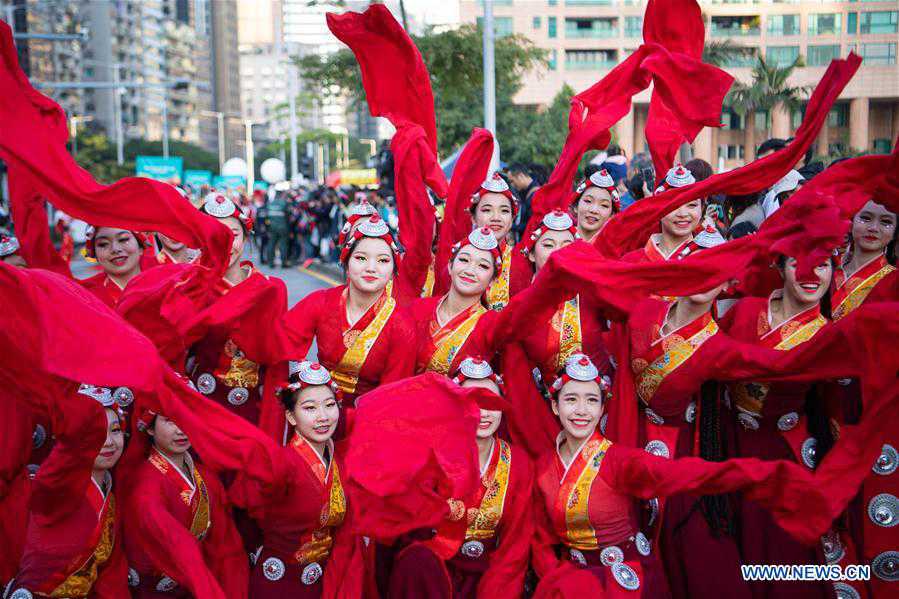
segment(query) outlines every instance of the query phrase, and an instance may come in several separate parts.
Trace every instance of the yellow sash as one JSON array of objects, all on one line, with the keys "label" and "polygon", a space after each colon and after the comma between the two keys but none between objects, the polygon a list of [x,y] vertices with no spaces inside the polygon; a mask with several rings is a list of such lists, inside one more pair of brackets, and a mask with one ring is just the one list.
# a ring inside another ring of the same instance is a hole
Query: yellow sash
[{"label": "yellow sash", "polygon": [[561,321],[559,329],[559,351],[556,362],[554,366],[556,371],[562,369],[565,365],[568,358],[573,354],[582,350],[582,335],[578,300],[577,296],[565,302],[561,315]]},{"label": "yellow sash", "polygon": [[331,373],[334,380],[344,393],[354,393],[358,383],[359,373],[367,358],[372,348],[376,342],[396,307],[396,302],[387,289],[385,300],[372,322],[355,338],[344,354],[336,368]]},{"label": "yellow sash", "polygon": [[307,539],[295,553],[295,558],[302,567],[313,562],[318,562],[329,556],[333,541],[333,530],[343,522],[346,511],[346,500],[336,462],[332,456],[331,468],[331,481],[328,504],[324,505],[320,517],[320,527],[311,533],[311,538]]},{"label": "yellow sash", "polygon": [[475,327],[479,319],[487,311],[482,306],[478,305],[476,310],[465,320],[448,336],[439,344],[431,357],[425,370],[447,375],[454,359],[458,351],[464,344]]},{"label": "yellow sash", "polygon": [[487,292],[487,304],[491,310],[501,310],[510,302],[510,274],[512,254],[512,247],[507,244],[502,255],[502,265],[500,274],[489,284]]},{"label": "yellow sash", "polygon": [[609,440],[603,439],[598,443],[592,441],[583,449],[581,454],[586,462],[571,490],[567,495],[565,510],[566,537],[565,544],[573,548],[581,550],[593,550],[598,548],[595,531],[589,519],[588,506],[591,487],[600,470],[601,464],[608,449],[613,444]]},{"label": "yellow sash", "polygon": [[480,540],[493,538],[503,515],[504,503],[508,489],[511,464],[511,448],[509,444],[501,439],[497,439],[499,446],[499,458],[496,465],[494,477],[490,482],[484,481],[486,489],[479,507],[468,511],[468,526],[465,536],[466,540],[476,539]]},{"label": "yellow sash", "polygon": [[433,259],[430,265],[429,265],[426,277],[421,294],[421,298],[431,297],[433,294],[433,290],[435,282],[434,261],[433,263]]},{"label": "yellow sash", "polygon": [[887,264],[860,283],[849,293],[846,296],[834,310],[832,316],[834,321],[841,319],[863,303],[867,296],[871,291],[882,279],[897,269],[893,265]]},{"label": "yellow sash", "polygon": [[663,353],[643,370],[636,374],[637,394],[641,401],[648,404],[665,378],[687,360],[706,341],[718,332],[719,328],[715,320],[710,320],[705,326],[692,336],[685,340],[674,335],[668,340],[668,345]]},{"label": "yellow sash", "polygon": [[97,579],[99,568],[109,560],[115,543],[115,516],[116,510],[115,499],[111,491],[106,500],[106,504],[102,517],[100,539],[94,551],[83,565],[76,571],[67,577],[65,581],[51,592],[50,597],[58,598],[69,597],[87,597]]},{"label": "yellow sash", "polygon": [[209,499],[207,487],[198,470],[194,466],[193,474],[198,494],[198,504],[191,523],[190,530],[191,534],[200,541],[204,539],[211,525],[211,520]]}]

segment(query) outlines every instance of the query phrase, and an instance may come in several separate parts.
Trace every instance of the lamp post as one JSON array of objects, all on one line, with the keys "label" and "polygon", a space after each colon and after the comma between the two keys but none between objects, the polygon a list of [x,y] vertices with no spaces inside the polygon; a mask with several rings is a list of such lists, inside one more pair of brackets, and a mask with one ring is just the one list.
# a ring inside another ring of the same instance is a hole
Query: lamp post
[{"label": "lamp post", "polygon": [[120,74],[119,69],[125,66],[123,63],[115,62],[109,63],[91,59],[82,59],[82,63],[103,66],[112,69],[112,81],[113,87],[109,87],[111,96],[110,100],[112,108],[112,120],[114,124],[117,150],[117,164],[121,166],[124,162],[123,143],[123,120],[121,108],[121,97],[122,89],[116,86],[120,81]]},{"label": "lamp post", "polygon": [[70,134],[72,141],[72,148],[73,158],[77,159],[77,131],[78,123],[90,122],[95,118],[92,116],[72,116],[69,120]]},{"label": "lamp post", "polygon": [[217,133],[218,147],[219,169],[219,173],[221,173],[225,159],[224,156],[225,152],[224,143],[224,121],[225,113],[218,111],[201,110],[200,114],[204,116],[215,117],[217,120]]}]

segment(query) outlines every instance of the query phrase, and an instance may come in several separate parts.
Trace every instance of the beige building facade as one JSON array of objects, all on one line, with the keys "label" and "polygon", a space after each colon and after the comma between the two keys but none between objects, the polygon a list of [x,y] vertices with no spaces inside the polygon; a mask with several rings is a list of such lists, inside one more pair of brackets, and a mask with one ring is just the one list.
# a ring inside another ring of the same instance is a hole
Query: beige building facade
[{"label": "beige building facade", "polygon": [[[899,133],[899,65],[896,52],[899,45],[899,1],[855,0],[832,3],[824,0],[701,0],[708,41],[728,39],[746,50],[723,67],[737,79],[748,83],[755,55],[763,55],[769,63],[787,65],[800,55],[807,65],[797,70],[789,83],[812,87],[820,80],[832,58],[845,57],[851,50],[863,57],[863,65],[842,94],[816,144],[816,153],[823,155],[852,151],[889,152]],[[642,21],[646,0],[494,0],[495,30],[497,35],[521,34],[549,52],[549,68],[527,74],[516,103],[547,106],[566,82],[578,92],[590,87],[642,43]],[[746,148],[743,118],[726,108],[722,115],[723,128],[703,130],[692,145],[693,154],[721,168],[733,168],[753,157],[755,148]],[[634,108],[615,128],[616,139],[628,155],[645,150],[644,130],[650,94],[649,89],[635,97]],[[802,112],[775,111],[756,114],[755,144],[769,137],[789,137],[801,121]],[[460,0],[461,22],[479,22],[483,14],[483,0]]]}]

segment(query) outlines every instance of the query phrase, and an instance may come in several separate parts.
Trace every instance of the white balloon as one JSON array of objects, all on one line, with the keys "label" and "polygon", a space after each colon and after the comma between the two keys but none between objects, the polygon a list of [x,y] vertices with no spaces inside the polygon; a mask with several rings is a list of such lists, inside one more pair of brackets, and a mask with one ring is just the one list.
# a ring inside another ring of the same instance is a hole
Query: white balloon
[{"label": "white balloon", "polygon": [[224,176],[247,176],[247,164],[245,160],[239,157],[235,157],[227,160],[223,165],[221,174]]},{"label": "white balloon", "polygon": [[273,184],[282,181],[286,179],[286,168],[283,162],[277,158],[267,158],[260,166],[260,173],[262,178],[268,183]]}]

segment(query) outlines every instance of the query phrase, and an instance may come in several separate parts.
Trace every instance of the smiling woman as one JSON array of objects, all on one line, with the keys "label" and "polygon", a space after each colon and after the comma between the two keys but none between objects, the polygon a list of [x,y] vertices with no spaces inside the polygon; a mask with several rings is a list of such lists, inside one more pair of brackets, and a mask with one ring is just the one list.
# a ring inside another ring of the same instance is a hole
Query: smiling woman
[{"label": "smiling woman", "polygon": [[103,271],[81,283],[113,309],[116,305],[127,283],[141,273],[140,259],[143,248],[143,242],[137,233],[123,229],[111,227],[96,227],[89,230],[85,250],[88,257],[96,259]]}]

